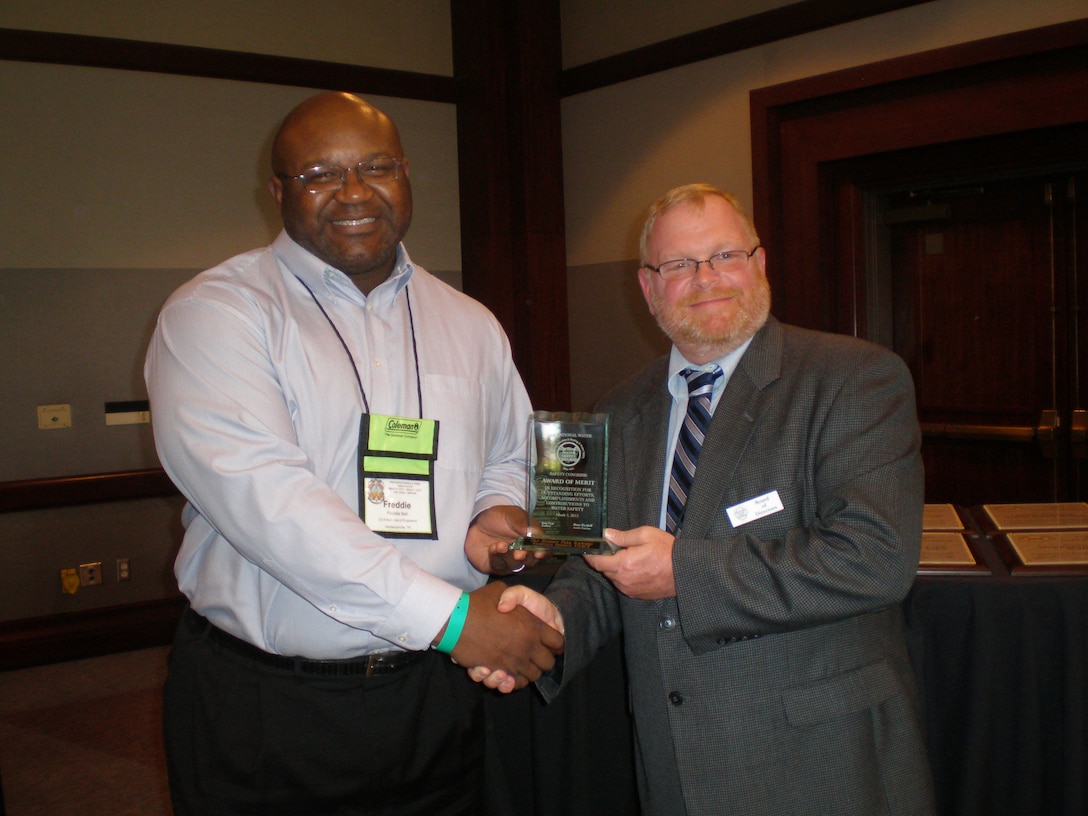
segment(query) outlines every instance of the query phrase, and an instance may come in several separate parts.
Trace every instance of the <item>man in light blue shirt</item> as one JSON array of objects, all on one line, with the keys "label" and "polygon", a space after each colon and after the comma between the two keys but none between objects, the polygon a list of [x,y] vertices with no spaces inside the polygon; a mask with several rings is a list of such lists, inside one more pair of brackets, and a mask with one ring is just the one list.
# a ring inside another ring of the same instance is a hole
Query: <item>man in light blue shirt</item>
[{"label": "man in light blue shirt", "polygon": [[494,610],[501,584],[486,586],[487,573],[507,574],[523,568],[525,554],[506,551],[523,520],[525,434],[531,407],[501,326],[484,307],[414,265],[401,242],[413,214],[408,166],[396,127],[382,112],[352,95],[328,93],[308,99],[287,116],[274,141],[270,189],[281,210],[285,229],[269,247],[245,253],[197,276],[169,298],[160,315],[145,366],[159,459],[186,498],[185,535],[174,571],[190,603],[171,656],[164,711],[172,795],[177,813],[471,813],[480,802],[482,742],[479,693],[457,667],[499,661],[525,685],[551,666],[563,638],[529,614],[508,619]]}]

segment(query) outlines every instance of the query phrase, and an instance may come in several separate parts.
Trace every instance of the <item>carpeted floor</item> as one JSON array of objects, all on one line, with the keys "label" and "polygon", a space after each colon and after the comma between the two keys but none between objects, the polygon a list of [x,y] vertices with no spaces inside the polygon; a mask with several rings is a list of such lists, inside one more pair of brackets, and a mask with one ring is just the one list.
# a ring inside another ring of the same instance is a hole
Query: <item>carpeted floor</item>
[{"label": "carpeted floor", "polygon": [[170,809],[160,726],[161,694],[167,648],[163,647],[10,672],[0,672],[0,773],[7,816],[170,816]]}]

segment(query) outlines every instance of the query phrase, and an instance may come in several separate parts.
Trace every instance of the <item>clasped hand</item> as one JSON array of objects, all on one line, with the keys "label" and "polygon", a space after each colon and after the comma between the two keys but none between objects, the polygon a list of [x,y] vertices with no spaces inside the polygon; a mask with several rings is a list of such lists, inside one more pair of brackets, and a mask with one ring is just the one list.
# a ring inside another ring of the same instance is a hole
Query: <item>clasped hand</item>
[{"label": "clasped hand", "polygon": [[[453,661],[464,666],[487,665],[501,672],[511,691],[535,680],[554,665],[556,655],[562,652],[565,641],[560,631],[544,622],[525,608],[519,608],[514,604],[500,612],[499,599],[506,585],[495,581],[470,594],[470,604],[464,628],[451,654]],[[510,550],[510,544],[527,530],[527,515],[523,509],[510,505],[499,505],[480,512],[468,529],[464,546],[467,559],[480,572],[500,576],[518,572],[540,560],[545,554]]]},{"label": "clasped hand", "polygon": [[500,599],[507,585],[499,580],[488,584],[471,593],[468,612],[463,630],[450,655],[454,662],[463,666],[489,666],[502,673],[510,691],[521,688],[537,679],[554,665],[556,656],[564,650],[564,637],[560,630],[531,613],[528,608],[514,604],[501,608]]},{"label": "clasped hand", "polygon": [[[672,558],[674,536],[658,528],[645,526],[626,531],[609,529],[605,531],[605,539],[621,549],[614,555],[584,555],[588,564],[609,579],[621,593],[635,599],[656,600],[676,595]],[[497,611],[503,615],[528,610],[537,618],[565,635],[565,628],[560,611],[544,596],[525,586],[507,587],[498,598]],[[505,694],[526,685],[495,664],[465,663],[473,680]]]}]

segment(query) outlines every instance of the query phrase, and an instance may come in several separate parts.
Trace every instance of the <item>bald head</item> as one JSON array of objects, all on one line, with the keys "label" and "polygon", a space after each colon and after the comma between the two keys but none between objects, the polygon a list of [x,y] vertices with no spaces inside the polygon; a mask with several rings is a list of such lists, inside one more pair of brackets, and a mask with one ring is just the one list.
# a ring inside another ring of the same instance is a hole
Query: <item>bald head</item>
[{"label": "bald head", "polygon": [[299,148],[318,142],[322,131],[339,123],[371,133],[382,133],[389,141],[389,154],[400,158],[403,153],[398,129],[395,124],[385,113],[359,97],[343,92],[324,92],[306,99],[289,112],[278,129],[273,142],[272,155],[273,169],[277,172],[291,172],[282,168],[281,163],[295,156]]}]

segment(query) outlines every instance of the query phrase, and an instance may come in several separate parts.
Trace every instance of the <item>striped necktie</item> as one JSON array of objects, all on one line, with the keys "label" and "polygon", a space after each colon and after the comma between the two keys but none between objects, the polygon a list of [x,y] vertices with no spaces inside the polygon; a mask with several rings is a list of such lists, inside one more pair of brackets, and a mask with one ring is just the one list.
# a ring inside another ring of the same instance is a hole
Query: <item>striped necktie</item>
[{"label": "striped necktie", "polygon": [[711,402],[713,386],[723,372],[716,365],[710,372],[687,368],[680,373],[687,379],[689,395],[686,414],[678,436],[669,483],[666,525],[667,532],[676,534],[680,528],[688,495],[694,476],[699,455],[711,417]]}]

